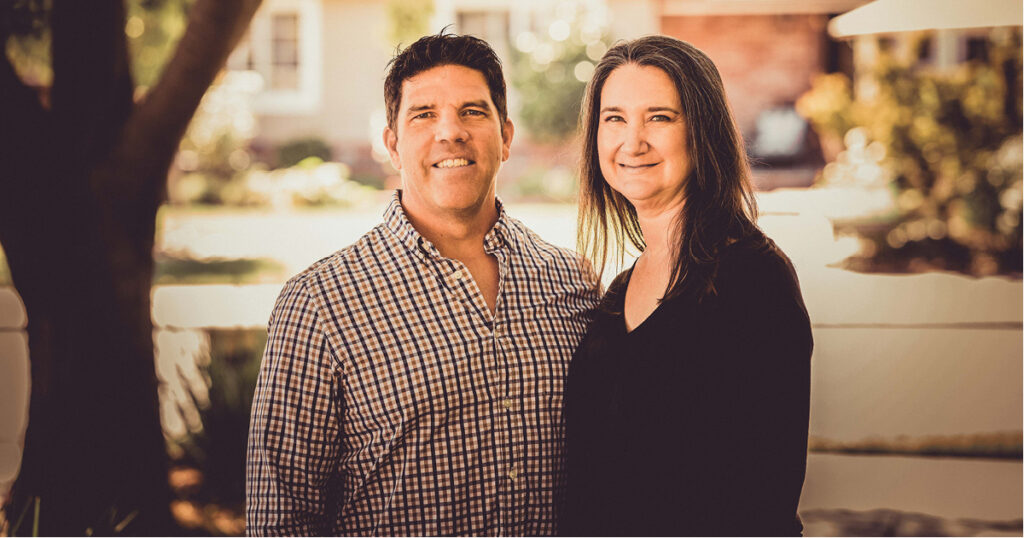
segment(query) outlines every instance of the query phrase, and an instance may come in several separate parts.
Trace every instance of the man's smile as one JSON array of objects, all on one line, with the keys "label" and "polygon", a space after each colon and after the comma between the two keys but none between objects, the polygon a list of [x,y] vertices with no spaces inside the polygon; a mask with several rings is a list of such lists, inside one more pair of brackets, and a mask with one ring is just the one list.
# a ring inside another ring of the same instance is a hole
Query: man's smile
[{"label": "man's smile", "polygon": [[438,162],[432,165],[435,168],[442,168],[442,169],[463,167],[475,164],[475,161],[463,158],[453,158],[451,159],[446,159]]}]

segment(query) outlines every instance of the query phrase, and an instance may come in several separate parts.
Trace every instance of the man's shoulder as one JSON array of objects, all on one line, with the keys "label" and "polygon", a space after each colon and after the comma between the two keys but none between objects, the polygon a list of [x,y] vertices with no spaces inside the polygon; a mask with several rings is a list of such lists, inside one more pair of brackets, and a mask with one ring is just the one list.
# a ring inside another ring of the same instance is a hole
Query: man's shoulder
[{"label": "man's shoulder", "polygon": [[506,215],[510,227],[518,240],[518,247],[520,254],[536,256],[548,261],[560,263],[568,263],[574,265],[579,265],[581,259],[574,250],[556,245],[544,239],[518,219]]},{"label": "man's shoulder", "polygon": [[403,265],[403,256],[395,250],[403,248],[382,222],[366,233],[353,243],[315,262],[289,280],[285,287],[305,287],[311,295],[319,295],[334,291],[340,291],[349,286],[385,275],[396,266]]},{"label": "man's shoulder", "polygon": [[588,288],[597,286],[597,278],[590,264],[577,254],[574,250],[556,245],[542,238],[534,231],[517,219],[508,216],[510,228],[514,230],[518,255],[525,259],[525,265],[533,271],[540,272],[547,272],[552,271],[562,278]]}]

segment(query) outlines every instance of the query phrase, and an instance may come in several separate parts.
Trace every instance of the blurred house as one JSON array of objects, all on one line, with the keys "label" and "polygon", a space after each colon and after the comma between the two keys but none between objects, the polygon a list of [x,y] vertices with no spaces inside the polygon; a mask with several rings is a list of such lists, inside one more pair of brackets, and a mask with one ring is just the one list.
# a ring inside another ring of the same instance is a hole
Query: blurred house
[{"label": "blurred house", "polygon": [[[537,0],[433,0],[433,13],[425,26],[431,33],[449,25],[455,32],[473,34],[488,40],[507,63],[518,36],[524,32],[547,34],[553,22],[581,9],[596,15],[612,41],[660,33],[689,41],[709,54],[720,69],[740,126],[758,160],[783,166],[799,166],[818,157],[805,123],[792,110],[794,100],[809,88],[811,79],[817,73],[839,71],[853,74],[852,47],[829,37],[827,27],[831,17],[866,3],[862,0],[587,0],[555,3]],[[398,44],[393,42],[393,3],[386,0],[265,0],[246,38],[229,60],[229,70],[257,73],[263,84],[252,105],[258,121],[257,151],[271,161],[276,147],[294,139],[317,138],[327,142],[337,158],[352,167],[353,176],[385,174],[380,134],[385,122],[382,95],[384,71]],[[804,172],[781,182],[809,183],[809,172]],[[510,102],[514,121],[517,96],[511,87]]]},{"label": "blurred house", "polygon": [[837,17],[829,23],[829,34],[835,39],[850,42],[853,52],[853,76],[858,94],[870,95],[872,91],[870,79],[862,76],[872,68],[882,51],[887,51],[922,68],[940,71],[949,70],[966,61],[986,59],[992,28],[1022,26],[1022,4],[1017,0],[989,0],[982,2],[970,3],[946,0],[876,0]]}]

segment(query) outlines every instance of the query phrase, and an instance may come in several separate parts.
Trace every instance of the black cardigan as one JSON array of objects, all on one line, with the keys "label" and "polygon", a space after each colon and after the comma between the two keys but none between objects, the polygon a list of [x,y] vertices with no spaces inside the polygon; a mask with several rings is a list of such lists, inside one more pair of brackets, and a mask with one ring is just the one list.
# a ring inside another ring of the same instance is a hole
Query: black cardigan
[{"label": "black cardigan", "polygon": [[631,270],[616,277],[570,365],[565,395],[568,488],[558,516],[560,535],[799,535],[803,530],[796,512],[805,473],[812,343],[810,324],[791,262],[773,243],[762,236],[732,244],[721,251],[715,282],[716,293],[700,301],[677,298],[664,302],[630,334],[625,332],[622,308]]}]

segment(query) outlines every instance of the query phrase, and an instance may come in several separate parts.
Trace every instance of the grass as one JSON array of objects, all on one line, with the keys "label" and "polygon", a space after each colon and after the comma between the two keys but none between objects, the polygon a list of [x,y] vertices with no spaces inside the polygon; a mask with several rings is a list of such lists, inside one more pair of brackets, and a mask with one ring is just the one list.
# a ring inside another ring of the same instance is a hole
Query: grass
[{"label": "grass", "polygon": [[812,436],[809,442],[809,452],[869,455],[898,455],[944,457],[1009,459],[1022,460],[1022,431],[961,435],[916,437],[902,436],[893,439],[871,438],[854,442],[840,442]]},{"label": "grass", "polygon": [[286,278],[284,265],[275,260],[264,258],[215,259],[200,260],[159,255],[155,259],[154,277],[153,281],[154,285],[213,284],[246,284],[270,282],[283,282]]},{"label": "grass", "polygon": [[[155,259],[154,276],[153,281],[154,285],[231,284],[247,284],[277,282],[284,282],[287,276],[285,266],[276,260],[265,258],[251,258],[229,259],[214,258],[202,260],[164,255],[157,255]],[[3,252],[0,248],[0,286],[13,286],[13,281]]]}]

